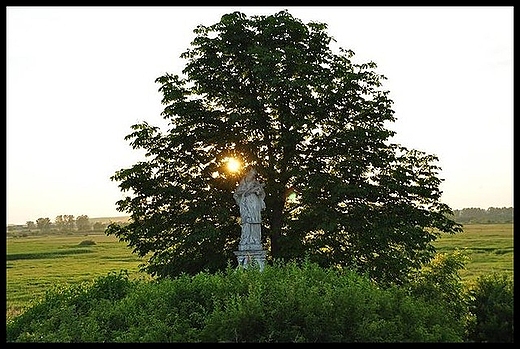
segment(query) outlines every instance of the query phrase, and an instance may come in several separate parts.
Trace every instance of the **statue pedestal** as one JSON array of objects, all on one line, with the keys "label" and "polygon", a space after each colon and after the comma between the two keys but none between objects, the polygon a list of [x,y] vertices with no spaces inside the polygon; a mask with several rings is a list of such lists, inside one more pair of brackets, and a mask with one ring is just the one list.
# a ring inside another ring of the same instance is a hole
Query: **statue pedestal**
[{"label": "statue pedestal", "polygon": [[249,266],[258,266],[262,272],[264,267],[266,258],[266,251],[262,249],[261,245],[254,245],[252,246],[257,247],[253,249],[248,247],[252,245],[246,245],[244,246],[239,246],[239,251],[235,251],[234,253],[237,257],[238,265],[240,267],[246,268]]}]

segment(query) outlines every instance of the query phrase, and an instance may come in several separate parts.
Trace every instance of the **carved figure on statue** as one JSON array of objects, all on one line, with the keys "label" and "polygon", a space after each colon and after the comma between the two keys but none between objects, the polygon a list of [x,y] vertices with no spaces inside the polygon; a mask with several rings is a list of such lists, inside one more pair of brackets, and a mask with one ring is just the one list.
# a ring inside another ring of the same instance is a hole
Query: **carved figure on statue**
[{"label": "carved figure on statue", "polygon": [[261,212],[265,207],[265,197],[264,184],[257,181],[256,178],[257,173],[255,169],[251,169],[240,182],[233,196],[240,209],[241,223],[241,236],[239,250],[261,249]]}]

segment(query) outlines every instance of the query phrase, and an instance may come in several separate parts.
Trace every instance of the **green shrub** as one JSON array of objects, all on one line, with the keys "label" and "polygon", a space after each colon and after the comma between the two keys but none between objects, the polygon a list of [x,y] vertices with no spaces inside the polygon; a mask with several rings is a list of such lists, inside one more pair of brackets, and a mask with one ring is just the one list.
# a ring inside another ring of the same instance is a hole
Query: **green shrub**
[{"label": "green shrub", "polygon": [[118,272],[111,272],[107,276],[99,277],[92,282],[87,282],[66,286],[57,286],[48,290],[42,298],[34,303],[29,309],[22,314],[7,322],[6,335],[7,341],[32,342],[81,342],[90,336],[91,330],[95,328],[99,334],[99,330],[92,322],[91,313],[98,308],[106,309],[112,307],[114,302],[124,297],[133,284],[128,279],[128,274],[125,270]]},{"label": "green shrub", "polygon": [[478,278],[475,285],[470,289],[471,303],[470,311],[474,317],[474,321],[469,325],[468,336],[468,341],[483,342],[513,342],[514,334],[513,308],[514,298],[514,287],[512,278],[506,274],[493,273],[489,275],[485,275]]},{"label": "green shrub", "polygon": [[90,240],[84,240],[82,241],[77,245],[82,246],[89,246],[96,245],[96,242],[92,240],[88,239]]},{"label": "green shrub", "polygon": [[228,268],[225,272],[213,274],[208,273],[151,281],[129,281],[126,274],[110,274],[90,284],[49,292],[44,299],[7,324],[7,342],[462,342],[464,333],[458,325],[461,320],[451,312],[447,303],[439,299],[431,300],[411,295],[408,289],[401,287],[381,288],[367,278],[352,271],[340,271],[322,268],[314,264],[306,262],[300,265],[295,264],[267,266],[261,271],[255,268],[241,269]]},{"label": "green shrub", "polygon": [[444,304],[453,317],[460,320],[458,325],[461,331],[466,325],[469,306],[467,296],[467,289],[461,281],[459,270],[463,269],[468,260],[468,256],[458,250],[451,253],[440,253],[413,276],[409,285],[412,295],[439,304]]}]

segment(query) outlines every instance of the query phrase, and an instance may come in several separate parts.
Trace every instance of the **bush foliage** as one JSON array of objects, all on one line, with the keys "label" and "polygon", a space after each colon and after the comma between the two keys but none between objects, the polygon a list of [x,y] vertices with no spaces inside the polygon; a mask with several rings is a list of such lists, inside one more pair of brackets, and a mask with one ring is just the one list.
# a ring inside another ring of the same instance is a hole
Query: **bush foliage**
[{"label": "bush foliage", "polygon": [[470,311],[474,316],[469,328],[469,340],[477,342],[513,342],[514,334],[513,314],[514,310],[514,287],[512,279],[504,274],[494,273],[478,278],[476,285],[470,289],[470,296],[472,300]]},{"label": "bush foliage", "polygon": [[[184,275],[175,278],[150,281],[130,280],[126,272],[110,273],[89,283],[51,290],[24,313],[7,323],[7,342],[462,342],[466,340],[465,330],[468,312],[453,310],[455,304],[464,304],[463,297],[445,297],[441,286],[426,287],[425,283],[453,283],[449,278],[418,277],[413,286],[395,286],[382,288],[364,276],[351,271],[341,271],[323,268],[308,261],[299,265],[294,264],[267,266],[262,272],[255,268],[243,269],[228,268],[223,272],[213,274],[202,272],[194,276]],[[496,307],[511,301],[506,297],[494,297]],[[482,342],[486,335],[483,330],[478,330],[485,335],[477,338]],[[512,315],[505,311],[501,320]],[[444,287],[445,292],[451,292],[454,288]],[[430,297],[432,289],[437,296]],[[476,295],[489,292],[476,291]],[[473,329],[482,329],[481,324]]]}]

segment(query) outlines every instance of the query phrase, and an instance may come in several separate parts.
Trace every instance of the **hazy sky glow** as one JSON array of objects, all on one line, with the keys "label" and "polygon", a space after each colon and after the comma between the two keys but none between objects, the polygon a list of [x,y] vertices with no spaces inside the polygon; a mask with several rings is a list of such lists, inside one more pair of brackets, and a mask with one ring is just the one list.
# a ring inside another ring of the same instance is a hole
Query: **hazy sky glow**
[{"label": "hazy sky glow", "polygon": [[386,76],[383,88],[389,91],[397,121],[388,127],[397,132],[394,142],[439,156],[442,201],[454,209],[469,207],[513,207],[513,7],[249,7],[182,7],[6,7],[7,139],[7,224],[21,224],[42,217],[54,220],[57,215],[66,214],[99,217],[127,215],[116,210],[116,201],[123,197],[116,182],[109,180],[115,171],[133,165],[144,155],[132,149],[124,137],[129,134],[131,125],[143,121],[159,126],[163,126],[161,98],[155,79],[167,73],[180,74],[185,64],[179,57],[189,46],[194,37],[193,30],[198,24],[211,25],[218,22],[223,14],[236,11],[251,15],[269,15],[285,9],[304,22],[316,21],[328,24],[328,34],[336,39],[336,45],[355,52],[353,60],[358,63],[372,61],[377,64],[377,71]]}]

